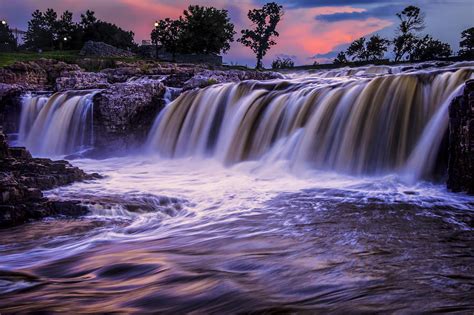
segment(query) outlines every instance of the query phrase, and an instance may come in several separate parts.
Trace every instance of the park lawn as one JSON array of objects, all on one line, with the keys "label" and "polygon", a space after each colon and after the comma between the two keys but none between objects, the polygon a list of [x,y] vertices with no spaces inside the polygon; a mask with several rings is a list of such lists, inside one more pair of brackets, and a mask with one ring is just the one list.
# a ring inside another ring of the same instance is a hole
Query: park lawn
[{"label": "park lawn", "polygon": [[8,66],[18,61],[30,61],[37,60],[42,58],[59,60],[66,62],[74,62],[79,56],[79,51],[47,51],[42,53],[30,52],[0,52],[0,67]]},{"label": "park lawn", "polygon": [[132,62],[142,59],[137,57],[88,57],[86,58],[79,55],[79,51],[75,50],[70,50],[66,51],[46,51],[41,53],[29,52],[0,52],[0,67],[8,66],[18,61],[34,61],[42,58],[62,61],[68,63],[80,63],[82,67],[89,71],[98,71],[104,68],[113,66],[114,61],[127,61]]}]

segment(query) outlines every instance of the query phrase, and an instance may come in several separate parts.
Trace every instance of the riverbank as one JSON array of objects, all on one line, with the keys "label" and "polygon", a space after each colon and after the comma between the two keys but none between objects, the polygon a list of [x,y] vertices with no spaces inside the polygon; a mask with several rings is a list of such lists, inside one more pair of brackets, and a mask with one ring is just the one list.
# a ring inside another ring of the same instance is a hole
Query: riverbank
[{"label": "riverbank", "polygon": [[64,201],[53,200],[45,198],[42,191],[70,184],[77,181],[92,180],[102,177],[98,174],[88,174],[66,161],[32,157],[27,149],[20,147],[10,147],[3,133],[0,129],[0,194],[1,198],[0,207],[0,228],[10,227],[30,221],[52,216],[77,216],[86,214],[88,210],[85,206],[81,206],[79,201],[70,200]]}]

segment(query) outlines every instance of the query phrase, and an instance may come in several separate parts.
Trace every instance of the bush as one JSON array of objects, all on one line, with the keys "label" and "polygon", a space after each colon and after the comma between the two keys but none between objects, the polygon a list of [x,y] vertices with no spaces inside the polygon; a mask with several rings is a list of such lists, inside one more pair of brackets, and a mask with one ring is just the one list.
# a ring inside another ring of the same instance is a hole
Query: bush
[{"label": "bush", "polygon": [[283,58],[278,57],[278,58],[273,61],[272,64],[272,69],[284,69],[293,68],[294,66],[294,61],[290,58],[287,57]]}]

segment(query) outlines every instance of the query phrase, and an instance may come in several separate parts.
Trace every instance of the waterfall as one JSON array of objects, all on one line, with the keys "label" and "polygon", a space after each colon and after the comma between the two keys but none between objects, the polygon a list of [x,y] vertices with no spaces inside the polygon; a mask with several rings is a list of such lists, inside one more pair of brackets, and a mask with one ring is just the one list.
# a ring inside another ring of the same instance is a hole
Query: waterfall
[{"label": "waterfall", "polygon": [[[417,176],[429,174],[436,158],[442,138],[447,129],[447,105],[461,85],[474,74],[474,68],[439,70],[418,70],[411,73],[399,73],[399,69],[388,71],[384,68],[380,75],[353,77],[323,74],[269,82],[249,81],[211,86],[203,90],[194,90],[183,94],[166,106],[157,118],[146,143],[147,149],[167,158],[174,158],[194,156],[215,158],[228,165],[247,160],[255,160],[270,163],[276,160],[288,160],[292,168],[302,167],[336,171],[352,174],[379,174],[410,171]],[[371,68],[370,73],[377,73]]]},{"label": "waterfall", "polygon": [[83,151],[91,147],[93,143],[93,103],[92,99],[96,91],[69,91],[52,94],[52,96],[46,96],[42,95],[36,96],[28,95],[23,98],[19,135],[19,143],[27,147],[34,155],[43,156],[54,156],[75,153]]}]

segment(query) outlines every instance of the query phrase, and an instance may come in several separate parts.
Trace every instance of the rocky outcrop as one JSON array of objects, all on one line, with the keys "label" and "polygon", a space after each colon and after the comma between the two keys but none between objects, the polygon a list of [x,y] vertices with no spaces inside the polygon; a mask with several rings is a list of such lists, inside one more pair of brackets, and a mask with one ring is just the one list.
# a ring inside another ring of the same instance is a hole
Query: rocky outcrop
[{"label": "rocky outcrop", "polygon": [[117,48],[111,45],[107,44],[103,42],[87,41],[84,45],[80,52],[81,57],[82,56],[107,57],[133,57],[135,54],[129,51]]},{"label": "rocky outcrop", "polygon": [[474,80],[468,80],[465,85],[463,94],[454,99],[450,105],[449,112],[449,151],[448,174],[447,187],[454,192],[466,192],[470,194],[474,194]]},{"label": "rocky outcrop", "polygon": [[246,71],[240,70],[230,70],[226,71],[218,70],[206,70],[198,73],[184,83],[183,90],[187,90],[197,88],[202,88],[210,85],[222,83],[234,82],[238,82],[246,80],[263,80],[282,79],[283,75],[279,73],[275,72]]},{"label": "rocky outcrop", "polygon": [[164,104],[163,97],[166,89],[160,80],[144,79],[121,83],[115,83],[105,90],[97,94],[94,99],[94,130],[96,137],[95,146],[98,152],[102,151],[105,152],[125,150],[137,145],[143,141],[152,125],[158,113],[162,108]]},{"label": "rocky outcrop", "polygon": [[60,61],[45,59],[38,59],[40,60],[25,62],[18,62],[6,67],[0,68],[0,83],[9,84],[14,84],[22,86],[29,89],[45,89],[53,86],[58,77],[67,72],[78,71],[83,70],[77,65],[64,63]]},{"label": "rocky outcrop", "polygon": [[39,219],[47,216],[62,215],[81,215],[87,212],[87,208],[81,205],[76,201],[60,201],[50,200],[44,197],[41,190],[47,190],[58,186],[65,185],[78,181],[101,177],[97,174],[89,175],[65,161],[53,161],[49,159],[44,159],[32,158],[30,153],[25,148],[13,147],[9,147],[6,141],[4,133],[0,131],[0,227],[7,227],[20,224],[33,219]]},{"label": "rocky outcrop", "polygon": [[57,78],[55,83],[54,90],[58,91],[73,90],[95,89],[102,88],[107,88],[109,85],[106,74],[102,73],[87,72],[79,71],[71,71],[66,73],[62,76]]}]

